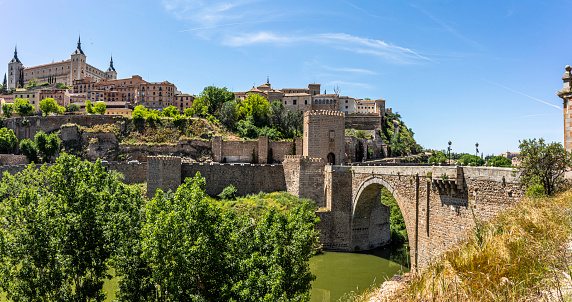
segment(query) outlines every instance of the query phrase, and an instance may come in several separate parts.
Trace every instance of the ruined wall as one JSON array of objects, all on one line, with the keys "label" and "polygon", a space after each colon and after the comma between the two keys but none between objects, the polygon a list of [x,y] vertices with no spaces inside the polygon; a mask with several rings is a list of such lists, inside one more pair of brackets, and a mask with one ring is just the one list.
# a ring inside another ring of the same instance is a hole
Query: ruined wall
[{"label": "ruined wall", "polygon": [[3,165],[24,165],[28,164],[28,162],[27,158],[23,155],[4,154],[0,154],[0,166]]},{"label": "ruined wall", "polygon": [[352,128],[358,130],[382,130],[382,116],[378,115],[369,115],[353,114],[349,114],[345,116],[345,128],[350,129]]},{"label": "ruined wall", "polygon": [[104,115],[64,115],[62,116],[34,116],[5,119],[4,122],[5,127],[13,130],[19,140],[33,138],[36,133],[41,130],[47,133],[60,129],[61,126],[65,124],[72,123],[86,127],[90,127],[94,125],[108,124],[112,124],[116,121],[124,118],[120,116]]},{"label": "ruined wall", "polygon": [[284,171],[282,165],[264,165],[242,164],[197,163],[183,163],[181,170],[181,179],[183,180],[188,177],[194,177],[197,172],[200,172],[201,176],[205,178],[206,182],[206,193],[213,196],[220,194],[224,188],[231,184],[236,187],[238,195],[242,196],[250,194],[256,194],[260,192],[265,192],[286,191]]},{"label": "ruined wall", "polygon": [[[259,140],[253,141],[225,141],[219,136],[213,138],[212,143],[212,147],[213,161],[225,163],[253,163],[264,164],[281,163],[286,155],[290,155],[292,152],[292,141],[272,141],[268,140],[268,137],[260,137]],[[296,152],[302,152],[303,142],[300,137],[296,142]],[[269,153],[272,149],[272,162],[269,162]],[[254,151],[254,158],[253,155],[253,149]]]}]

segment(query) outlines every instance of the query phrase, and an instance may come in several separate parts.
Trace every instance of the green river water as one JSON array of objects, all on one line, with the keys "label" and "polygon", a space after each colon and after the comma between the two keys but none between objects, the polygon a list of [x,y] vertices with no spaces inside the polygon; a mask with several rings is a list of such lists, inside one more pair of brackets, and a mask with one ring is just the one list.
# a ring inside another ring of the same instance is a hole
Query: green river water
[{"label": "green river water", "polygon": [[[335,302],[345,294],[353,291],[359,294],[373,285],[379,285],[394,275],[409,271],[408,259],[408,246],[404,245],[396,247],[382,248],[371,251],[360,253],[351,253],[325,252],[319,255],[314,256],[310,261],[310,267],[313,274],[316,275],[316,280],[312,284],[311,302]],[[107,301],[112,301],[114,297],[113,293],[118,287],[116,278],[105,282],[104,289],[108,294]],[[0,301],[5,301],[5,294],[0,292]]]}]

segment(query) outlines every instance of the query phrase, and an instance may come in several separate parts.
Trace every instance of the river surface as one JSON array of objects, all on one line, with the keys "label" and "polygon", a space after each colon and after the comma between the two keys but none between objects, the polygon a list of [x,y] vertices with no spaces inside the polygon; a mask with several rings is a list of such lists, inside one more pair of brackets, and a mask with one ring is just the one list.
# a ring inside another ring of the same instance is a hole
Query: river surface
[{"label": "river surface", "polygon": [[328,252],[315,256],[310,261],[310,267],[313,274],[316,275],[316,280],[312,284],[311,302],[332,302],[336,301],[345,294],[352,292],[361,293],[373,285],[379,285],[396,274],[401,274],[409,271],[408,245],[396,246],[398,247],[381,248],[366,252],[358,253],[350,253]]}]

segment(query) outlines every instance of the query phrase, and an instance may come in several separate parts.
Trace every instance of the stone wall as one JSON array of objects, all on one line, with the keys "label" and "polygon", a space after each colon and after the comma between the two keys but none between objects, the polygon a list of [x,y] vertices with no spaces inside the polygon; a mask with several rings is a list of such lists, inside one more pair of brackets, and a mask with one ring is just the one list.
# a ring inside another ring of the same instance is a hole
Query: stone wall
[{"label": "stone wall", "polygon": [[23,155],[4,154],[0,154],[0,166],[3,165],[26,165],[29,163],[28,162],[27,158]]},{"label": "stone wall", "polygon": [[309,111],[304,113],[304,132],[303,155],[312,158],[322,158],[326,163],[333,160],[333,164],[340,164],[344,162],[345,152],[345,144],[344,113],[337,111],[323,111]]},{"label": "stone wall", "polygon": [[147,182],[147,163],[145,162],[141,163],[137,162],[105,162],[105,161],[101,164],[108,170],[112,170],[116,171],[120,173],[124,176],[123,183],[128,184],[144,183]]},{"label": "stone wall", "polygon": [[325,207],[325,193],[324,172],[325,164],[323,159],[319,158],[310,158],[303,156],[295,155],[297,156],[287,155],[283,163],[287,191],[293,195],[302,198],[307,198],[315,201],[319,207]]},{"label": "stone wall", "polygon": [[148,156],[147,179],[147,197],[152,198],[155,194],[156,190],[160,189],[165,192],[170,191],[168,190],[176,191],[181,182],[181,157],[163,156]]},{"label": "stone wall", "polygon": [[199,163],[183,163],[181,170],[181,180],[190,177],[194,177],[197,172],[200,172],[201,176],[205,178],[206,182],[206,193],[212,196],[220,194],[224,188],[231,184],[236,187],[238,196],[244,196],[250,194],[256,194],[260,192],[266,192],[285,191],[286,188],[283,165],[264,165],[242,164]]},{"label": "stone wall", "polygon": [[[219,136],[213,138],[212,143],[212,147],[213,161],[224,163],[252,163],[265,164],[280,163],[284,160],[285,156],[292,154],[292,141],[269,141],[267,137],[261,137],[255,141],[225,141]],[[303,146],[303,140],[297,137],[296,144],[296,152],[302,152]],[[271,149],[272,158],[269,158],[269,153]]]},{"label": "stone wall", "polygon": [[64,115],[62,116],[49,116],[45,117],[41,116],[34,116],[5,119],[4,122],[5,127],[13,130],[19,140],[33,138],[36,133],[41,130],[47,133],[54,131],[59,130],[62,125],[71,123],[86,127],[90,127],[95,125],[108,124],[112,124],[119,119],[124,118],[120,116],[104,115]]},{"label": "stone wall", "polygon": [[378,115],[369,115],[353,114],[349,114],[345,116],[345,128],[350,129],[352,128],[358,130],[382,130],[382,116]]}]

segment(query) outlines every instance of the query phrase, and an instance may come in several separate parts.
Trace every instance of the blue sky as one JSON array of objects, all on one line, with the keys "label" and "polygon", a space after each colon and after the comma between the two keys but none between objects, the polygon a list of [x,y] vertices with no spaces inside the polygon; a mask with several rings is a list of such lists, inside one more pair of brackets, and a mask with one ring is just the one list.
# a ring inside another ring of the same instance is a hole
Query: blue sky
[{"label": "blue sky", "polygon": [[414,130],[417,141],[426,148],[444,149],[450,139],[454,151],[474,153],[474,144],[478,141],[480,150],[486,154],[518,150],[518,140],[543,136],[547,141],[563,141],[562,101],[555,94],[561,87],[565,64],[572,64],[572,37],[570,29],[570,1],[564,1],[321,1],[216,0],[110,1],[54,1],[0,0],[3,27],[0,58],[5,70],[17,43],[21,61],[27,66],[68,59],[75,48],[79,33],[89,63],[104,70],[108,67],[110,54],[121,78],[137,74],[150,81],[171,81],[183,92],[197,94],[207,85],[225,86],[234,91],[243,91],[266,82],[267,75],[274,88],[306,87],[308,83],[317,82],[330,93],[337,84],[342,94],[358,98],[386,99],[386,106],[401,114],[408,127]]}]

